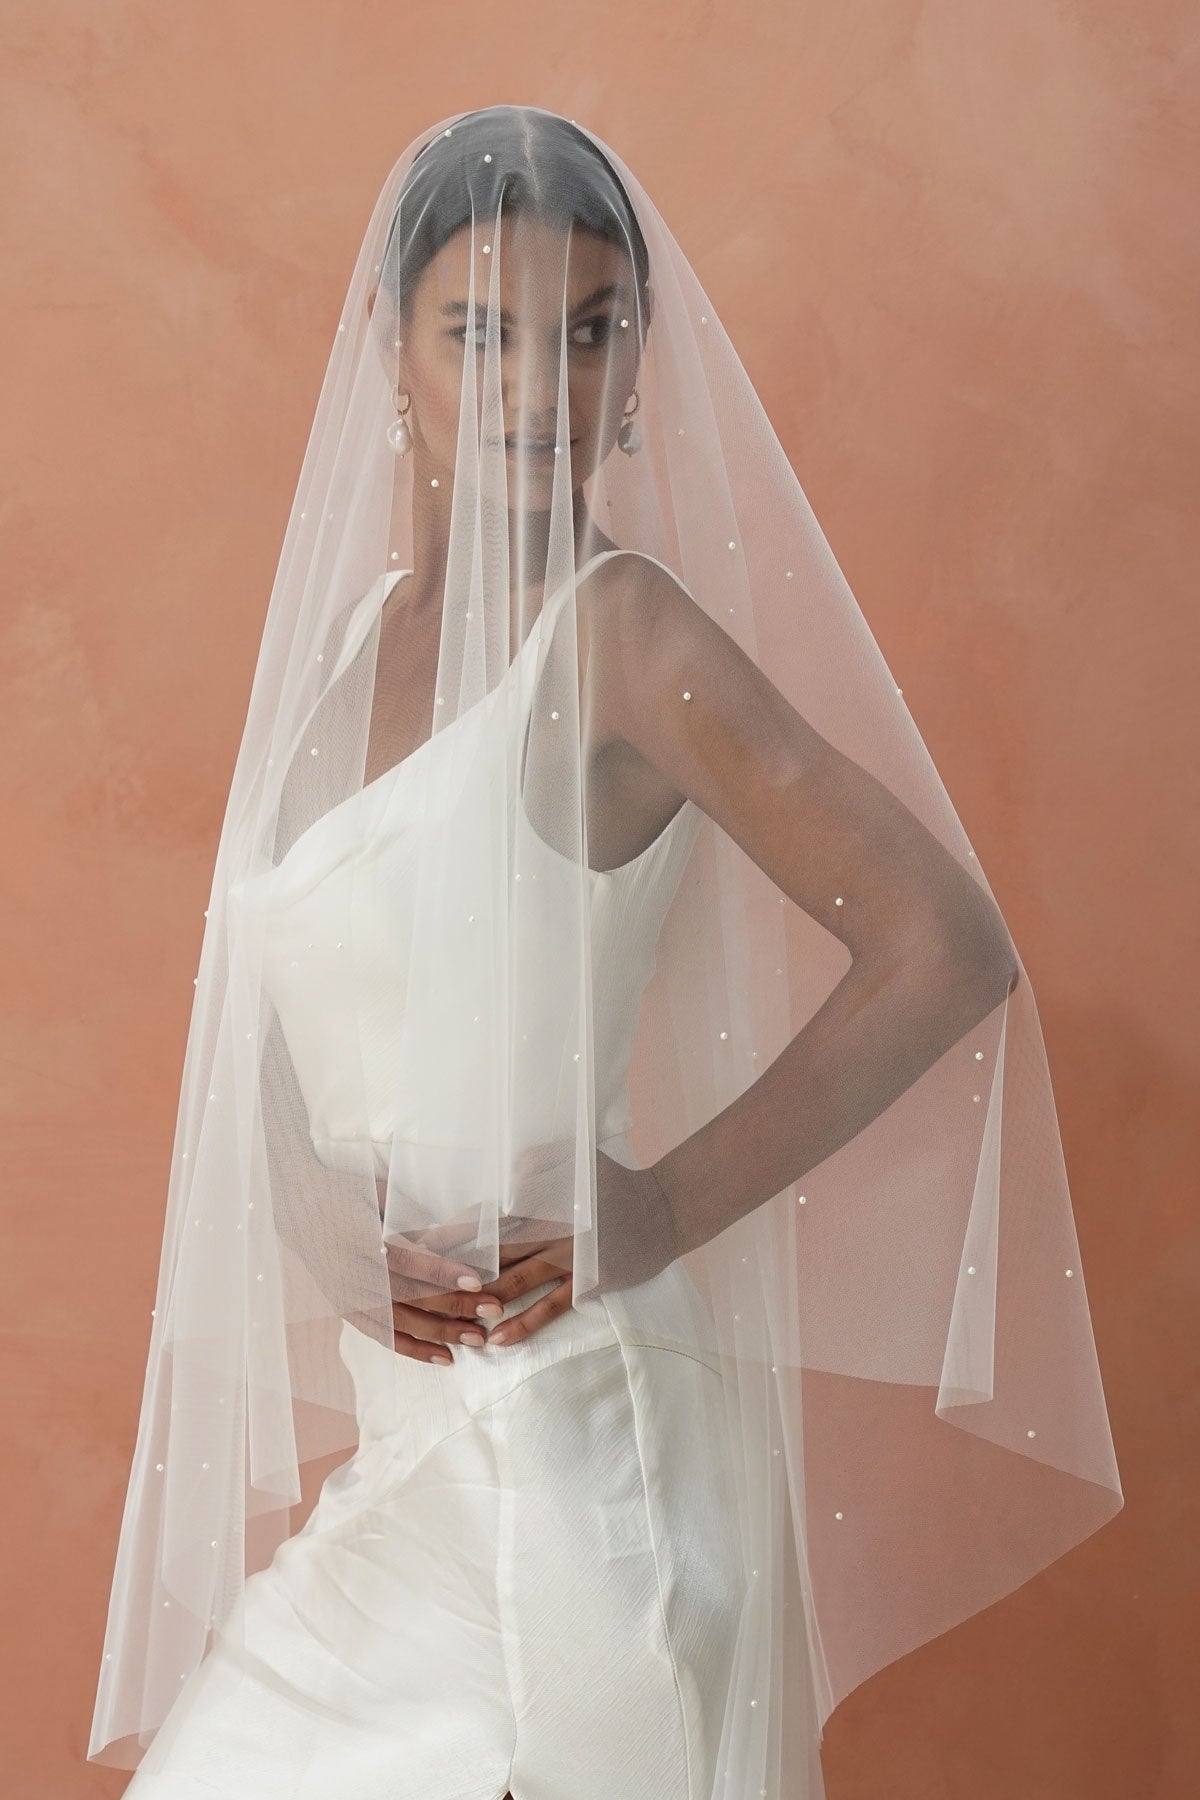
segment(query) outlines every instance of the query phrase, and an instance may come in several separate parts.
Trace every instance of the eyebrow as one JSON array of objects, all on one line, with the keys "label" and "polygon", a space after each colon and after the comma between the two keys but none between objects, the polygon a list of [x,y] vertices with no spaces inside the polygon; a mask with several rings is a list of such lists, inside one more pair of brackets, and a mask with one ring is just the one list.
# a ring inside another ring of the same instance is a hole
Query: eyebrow
[{"label": "eyebrow", "polygon": [[[622,291],[619,283],[608,282],[599,286],[573,307],[567,317],[573,317],[607,299],[618,296]],[[440,309],[441,315],[450,318],[465,317],[469,310],[468,303],[462,299],[443,303]],[[514,322],[513,314],[502,308],[498,315],[501,323],[511,326]],[[487,315],[487,306],[485,302],[475,301],[476,314]]]}]

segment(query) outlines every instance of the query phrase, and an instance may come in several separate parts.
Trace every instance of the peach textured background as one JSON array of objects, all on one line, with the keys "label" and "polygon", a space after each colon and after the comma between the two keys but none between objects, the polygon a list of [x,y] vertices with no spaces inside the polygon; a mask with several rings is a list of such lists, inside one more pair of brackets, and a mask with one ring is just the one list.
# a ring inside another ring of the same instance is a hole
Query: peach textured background
[{"label": "peach textured background", "polygon": [[1113,1523],[1013,1596],[860,1687],[830,1720],[825,1753],[830,1800],[1160,1800],[1196,1791],[1183,1609],[1196,1598],[1195,1489],[1196,1322],[1197,1014],[1183,981],[1195,973],[1196,793],[1186,785],[1196,693],[1197,376],[1196,6],[1158,0],[628,0],[403,1],[7,0],[0,98],[5,286],[2,875],[3,1381],[10,1412],[3,1485],[5,1792],[47,1800],[118,1795],[126,1775],[83,1763],[104,1613],[143,1372],[178,1086],[213,856],[286,515],[351,262],[386,170],[417,131],[457,109],[503,101],[548,105],[598,130],[637,171],[675,231],[736,343],[945,779],[1016,938],[1040,1001],[1127,1507]]}]

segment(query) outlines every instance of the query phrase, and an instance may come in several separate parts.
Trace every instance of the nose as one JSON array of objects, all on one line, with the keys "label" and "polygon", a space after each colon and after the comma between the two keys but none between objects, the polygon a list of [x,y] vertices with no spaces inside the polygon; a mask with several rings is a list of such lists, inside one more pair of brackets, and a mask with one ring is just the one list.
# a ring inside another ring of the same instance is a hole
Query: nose
[{"label": "nose", "polygon": [[503,397],[506,416],[511,422],[509,429],[519,429],[531,435],[553,435],[558,403],[559,371],[557,354],[539,354],[523,346],[503,372]]}]

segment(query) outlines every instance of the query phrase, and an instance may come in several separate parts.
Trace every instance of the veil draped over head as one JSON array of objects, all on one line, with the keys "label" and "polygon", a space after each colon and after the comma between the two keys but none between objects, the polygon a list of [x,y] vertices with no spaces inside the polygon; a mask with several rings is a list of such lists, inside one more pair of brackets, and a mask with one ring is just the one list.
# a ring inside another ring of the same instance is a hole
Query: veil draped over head
[{"label": "veil draped over head", "polygon": [[[394,1302],[453,1290],[461,1270],[495,1281],[506,1246],[548,1244],[579,1305],[603,1300],[623,1341],[662,1343],[708,1362],[719,1400],[704,1426],[730,1470],[729,1523],[745,1573],[745,1603],[730,1661],[716,1796],[808,1794],[808,1743],[840,1698],[879,1668],[1003,1596],[1101,1525],[1122,1505],[1039,1018],[1027,975],[937,771],[714,308],[632,171],[594,133],[541,108],[495,107],[450,118],[410,145],[385,181],[349,284],[278,565],[216,861],[187,1047],[144,1396],[119,1543],[89,1756],[133,1766],[210,1643],[237,1626],[242,1583],[292,1531],[303,1465],[356,1443],[355,1391],[338,1346],[347,1329],[394,1347]],[[662,1317],[650,1278],[681,1259],[701,1302],[694,1315]]]}]

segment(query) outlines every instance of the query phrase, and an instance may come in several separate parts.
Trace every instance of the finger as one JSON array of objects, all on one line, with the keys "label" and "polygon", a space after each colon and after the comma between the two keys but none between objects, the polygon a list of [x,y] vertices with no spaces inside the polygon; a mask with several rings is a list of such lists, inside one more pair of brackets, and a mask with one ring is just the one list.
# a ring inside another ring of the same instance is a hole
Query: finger
[{"label": "finger", "polygon": [[503,1347],[520,1341],[564,1313],[571,1306],[572,1292],[571,1278],[567,1277],[555,1290],[508,1319],[489,1335],[489,1343]]},{"label": "finger", "polygon": [[486,1333],[478,1320],[460,1321],[444,1315],[432,1314],[399,1302],[392,1302],[394,1327],[414,1339],[436,1343],[462,1343],[481,1348],[486,1341]]},{"label": "finger", "polygon": [[404,1305],[420,1311],[473,1321],[481,1317],[493,1319],[502,1315],[503,1303],[496,1297],[487,1292],[443,1291],[424,1295],[404,1294],[403,1300],[393,1299],[393,1305]]},{"label": "finger", "polygon": [[559,1281],[570,1278],[572,1271],[561,1263],[542,1257],[531,1257],[506,1269],[497,1279],[487,1284],[483,1294],[495,1297],[505,1302],[525,1293],[549,1280]]},{"label": "finger", "polygon": [[396,1352],[416,1360],[439,1365],[453,1364],[453,1358],[449,1351],[436,1345],[412,1337],[401,1331],[396,1331],[394,1335],[394,1345]]},{"label": "finger", "polygon": [[404,1239],[389,1239],[385,1244],[390,1268],[414,1280],[428,1283],[431,1288],[443,1292],[449,1292],[456,1289],[478,1292],[483,1284],[477,1272],[467,1264],[451,1260],[430,1252]]},{"label": "finger", "polygon": [[405,1236],[418,1248],[424,1248],[442,1254],[459,1250],[465,1245],[474,1242],[476,1237],[476,1224],[461,1222],[423,1225],[406,1232]]},{"label": "finger", "polygon": [[499,1267],[544,1252],[553,1240],[541,1240],[534,1242],[509,1242],[499,1246],[498,1255]]},{"label": "finger", "polygon": [[[477,1289],[482,1285],[478,1274],[468,1262],[444,1255],[447,1250],[457,1250],[470,1241],[473,1234],[470,1226],[463,1221],[414,1227],[410,1233],[390,1232],[386,1238],[386,1247],[409,1253],[420,1262],[422,1273],[416,1277],[450,1288],[457,1285]],[[386,1181],[381,1178],[377,1181],[381,1223],[387,1225]]]}]

